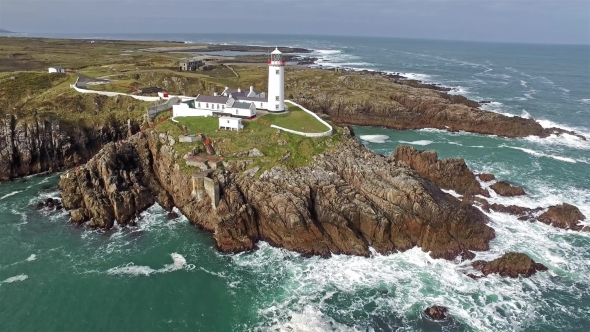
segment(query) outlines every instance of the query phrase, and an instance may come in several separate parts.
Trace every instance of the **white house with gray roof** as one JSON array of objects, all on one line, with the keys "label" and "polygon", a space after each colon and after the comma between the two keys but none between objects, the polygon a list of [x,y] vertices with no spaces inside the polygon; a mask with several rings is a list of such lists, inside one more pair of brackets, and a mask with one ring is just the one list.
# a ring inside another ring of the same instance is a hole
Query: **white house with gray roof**
[{"label": "white house with gray roof", "polygon": [[268,62],[269,68],[269,77],[268,81],[269,93],[257,92],[251,85],[249,90],[233,89],[226,87],[220,95],[215,92],[213,96],[207,95],[199,95],[195,98],[187,98],[178,105],[173,106],[173,117],[200,116],[228,116],[240,118],[250,118],[256,116],[256,109],[265,110],[271,112],[282,112],[286,109],[284,102],[284,67],[285,63],[279,50],[275,49],[270,55]]}]

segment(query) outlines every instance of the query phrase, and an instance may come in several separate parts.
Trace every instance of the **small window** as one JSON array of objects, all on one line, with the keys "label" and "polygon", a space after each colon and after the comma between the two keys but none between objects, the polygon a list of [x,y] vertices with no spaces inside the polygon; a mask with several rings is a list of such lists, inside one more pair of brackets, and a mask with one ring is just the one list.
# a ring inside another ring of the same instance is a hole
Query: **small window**
[{"label": "small window", "polygon": [[275,98],[276,101],[279,101],[280,99],[279,95],[278,97],[277,95]]},{"label": "small window", "polygon": [[228,119],[227,121],[228,125],[230,122]]},{"label": "small window", "polygon": [[198,102],[198,107],[201,108],[201,104],[199,103]]},{"label": "small window", "polygon": [[217,105],[217,109],[219,110],[220,109],[220,105],[218,103]]},{"label": "small window", "polygon": [[225,107],[225,105],[222,105],[222,109],[226,108]]},{"label": "small window", "polygon": [[206,104],[206,108],[209,108],[209,104],[207,102]]},{"label": "small window", "polygon": [[260,107],[262,108],[263,107],[263,103],[260,103]]},{"label": "small window", "polygon": [[276,104],[276,110],[279,110],[279,104]]},{"label": "small window", "polygon": [[280,74],[280,70],[276,70],[276,74],[279,75]]}]

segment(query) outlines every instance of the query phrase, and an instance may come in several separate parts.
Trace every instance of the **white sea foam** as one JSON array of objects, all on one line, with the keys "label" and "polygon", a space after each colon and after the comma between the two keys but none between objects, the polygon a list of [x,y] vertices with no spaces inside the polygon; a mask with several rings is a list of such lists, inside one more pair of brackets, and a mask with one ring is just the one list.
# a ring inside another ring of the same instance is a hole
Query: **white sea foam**
[{"label": "white sea foam", "polygon": [[22,274],[20,275],[16,275],[18,276],[11,277],[5,280],[0,282],[0,284],[18,282],[23,281],[27,279],[29,277],[26,275]]},{"label": "white sea foam", "polygon": [[584,104],[590,105],[590,99],[581,99],[580,102]]},{"label": "white sea foam", "polygon": [[404,144],[408,144],[424,146],[429,145],[435,143],[435,142],[429,140],[425,140],[411,141],[403,141],[401,140],[397,142]]},{"label": "white sea foam", "polygon": [[196,267],[192,264],[187,264],[186,259],[181,255],[177,253],[172,253],[171,256],[174,263],[166,265],[162,268],[158,269],[154,269],[148,266],[142,266],[136,265],[132,262],[118,267],[112,268],[107,271],[107,274],[116,275],[148,276],[155,273],[164,273],[176,271],[181,270],[191,270]]},{"label": "white sea foam", "polygon": [[27,261],[33,261],[37,259],[37,256],[35,254],[31,254],[26,260]]},{"label": "white sea foam", "polygon": [[316,53],[324,55],[327,55],[340,54],[344,52],[341,50],[313,50],[313,53]]},{"label": "white sea foam", "polygon": [[16,195],[23,192],[24,191],[14,191],[12,192],[7,194],[1,197],[0,196],[0,200],[2,200],[9,197]]},{"label": "white sea foam", "polygon": [[523,110],[520,116],[523,118],[527,119],[531,119],[533,117],[525,110]]},{"label": "white sea foam", "polygon": [[509,146],[504,144],[499,146],[500,147],[504,147],[523,151],[524,152],[537,157],[545,157],[552,158],[556,160],[572,163],[576,163],[578,161],[577,160],[567,157],[559,156],[548,154],[534,150],[526,148],[511,146]]},{"label": "white sea foam", "polygon": [[526,87],[527,87],[527,83],[529,83],[523,80],[521,80],[520,83],[521,86]]},{"label": "white sea foam", "polygon": [[389,138],[389,136],[385,135],[361,135],[360,138],[361,139],[368,142],[375,143],[385,143]]}]

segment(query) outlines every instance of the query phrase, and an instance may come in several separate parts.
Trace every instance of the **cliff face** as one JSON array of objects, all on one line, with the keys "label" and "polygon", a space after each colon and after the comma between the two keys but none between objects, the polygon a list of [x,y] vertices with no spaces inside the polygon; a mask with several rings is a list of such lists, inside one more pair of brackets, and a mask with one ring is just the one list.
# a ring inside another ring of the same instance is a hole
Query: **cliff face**
[{"label": "cliff face", "polygon": [[6,180],[27,175],[73,167],[83,163],[90,158],[108,142],[119,140],[139,130],[139,126],[135,123],[122,123],[114,121],[108,122],[99,128],[87,128],[62,122],[34,118],[25,120],[19,120],[12,114],[0,120],[0,180]]},{"label": "cliff face", "polygon": [[310,255],[328,256],[332,253],[337,254],[369,255],[369,246],[382,253],[402,251],[418,245],[433,256],[451,259],[468,250],[487,250],[489,241],[494,238],[494,231],[485,224],[486,218],[480,211],[444,193],[428,181],[422,179],[407,166],[372,153],[351,137],[340,148],[317,156],[310,166],[289,170],[279,167],[266,171],[257,178],[252,170],[240,173],[219,170],[209,176],[219,184],[220,199],[216,210],[212,206],[210,196],[200,201],[193,197],[191,176],[185,174],[175,162],[178,158],[172,146],[173,140],[164,134],[150,133],[136,133],[128,142],[108,145],[83,167],[64,174],[60,182],[65,209],[71,210],[72,220],[81,223],[86,222],[95,227],[111,227],[115,219],[120,223],[130,224],[138,213],[156,201],[168,209],[175,205],[196,225],[213,232],[218,249],[225,252],[235,252],[254,249],[257,241],[264,240],[274,245]]}]

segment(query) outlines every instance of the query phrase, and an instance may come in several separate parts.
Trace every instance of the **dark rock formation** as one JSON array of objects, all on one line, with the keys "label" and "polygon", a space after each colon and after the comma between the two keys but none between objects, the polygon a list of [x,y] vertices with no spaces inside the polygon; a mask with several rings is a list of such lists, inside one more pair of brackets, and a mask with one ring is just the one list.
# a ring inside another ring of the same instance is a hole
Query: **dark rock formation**
[{"label": "dark rock formation", "polygon": [[441,321],[446,319],[447,317],[448,310],[446,307],[440,306],[432,306],[425,309],[424,312],[428,317],[436,321]]},{"label": "dark rock formation", "polygon": [[521,187],[514,186],[509,183],[505,181],[498,181],[489,187],[493,190],[499,195],[504,196],[517,196],[526,195],[526,194],[523,188]]},{"label": "dark rock formation", "polygon": [[451,159],[439,160],[436,151],[421,151],[409,146],[398,146],[393,155],[393,160],[403,162],[415,170],[423,177],[433,182],[440,187],[444,189],[451,189],[462,195],[481,195],[489,197],[489,193],[481,187],[475,176],[467,166],[463,159]]},{"label": "dark rock formation", "polygon": [[[515,278],[521,275],[524,277],[529,277],[538,271],[545,271],[548,269],[543,264],[534,262],[527,254],[510,252],[499,258],[489,262],[481,261],[476,261],[471,264],[476,269],[482,272],[484,276],[494,273],[496,273],[504,277],[510,277]],[[471,275],[470,277],[477,279],[478,276]]]},{"label": "dark rock formation", "polygon": [[38,118],[19,120],[12,114],[0,120],[0,180],[7,180],[18,177],[50,171],[55,171],[76,166],[85,162],[101,149],[104,144],[122,139],[139,130],[139,126],[133,122],[129,127],[127,123],[119,123],[112,121],[98,128],[88,128],[75,124],[68,123],[64,121],[51,121]]},{"label": "dark rock formation", "polygon": [[46,208],[46,209],[58,211],[63,209],[63,207],[62,202],[58,199],[50,198],[48,198],[45,200],[37,203],[36,207],[38,210]]},{"label": "dark rock formation", "polygon": [[495,176],[493,174],[481,173],[483,174],[478,174],[477,176],[481,181],[488,182],[495,180]]},{"label": "dark rock formation", "polygon": [[538,220],[546,224],[565,229],[581,230],[584,226],[579,225],[579,222],[585,220],[586,218],[580,211],[576,206],[571,205],[567,203],[563,203],[563,204],[555,206],[551,206],[547,211],[539,216]]},{"label": "dark rock formation", "polygon": [[338,148],[315,157],[311,165],[289,170],[278,166],[266,171],[257,178],[253,172],[238,173],[219,170],[209,176],[220,185],[220,199],[216,209],[212,206],[210,196],[200,200],[192,196],[191,176],[184,173],[176,162],[180,158],[171,146],[167,135],[151,132],[135,134],[128,142],[108,145],[84,167],[64,174],[60,182],[65,206],[70,209],[72,220],[79,223],[89,221],[89,226],[109,228],[116,221],[128,225],[137,214],[156,201],[169,209],[174,205],[194,224],[213,233],[218,248],[224,252],[236,252],[254,249],[256,241],[265,240],[271,244],[308,255],[350,254],[369,256],[369,245],[381,253],[391,253],[419,246],[433,257],[451,259],[468,250],[487,250],[489,241],[494,238],[494,231],[486,225],[487,218],[478,210],[451,197],[401,163],[374,154],[353,138],[345,139]]}]

